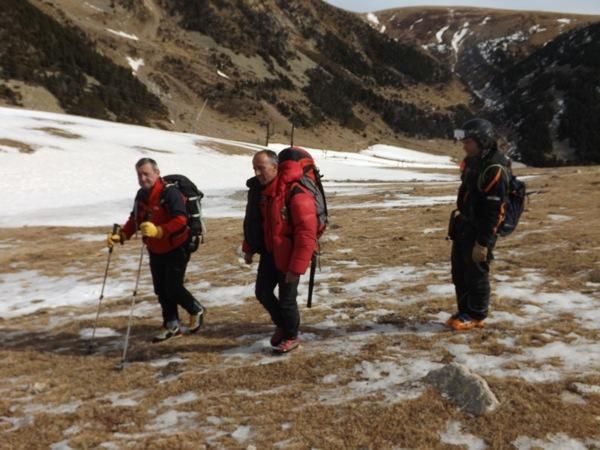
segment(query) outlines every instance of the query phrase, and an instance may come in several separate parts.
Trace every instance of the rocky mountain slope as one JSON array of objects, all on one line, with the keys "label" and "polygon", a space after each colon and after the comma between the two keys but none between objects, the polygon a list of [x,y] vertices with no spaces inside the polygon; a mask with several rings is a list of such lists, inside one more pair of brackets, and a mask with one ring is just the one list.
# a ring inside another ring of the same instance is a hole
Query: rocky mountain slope
[{"label": "rocky mountain slope", "polygon": [[[190,2],[178,0],[91,0],[84,2],[69,0],[31,1],[31,5],[63,25],[72,27],[95,44],[97,52],[133,74],[166,108],[164,127],[184,131],[222,132],[228,128],[237,128],[241,133],[260,130],[261,123],[271,122],[277,131],[289,130],[292,122],[326,142],[333,136],[343,137],[342,142],[394,139],[395,134],[447,138],[455,122],[466,118],[468,97],[465,88],[453,81],[450,71],[435,58],[411,44],[399,43],[369,27],[359,16],[333,7],[319,0],[305,2],[221,0]],[[49,89],[47,84],[3,71],[4,98],[18,104],[12,82],[28,82],[21,90],[41,85],[53,94],[64,111],[73,112],[63,93]],[[44,33],[36,33],[40,42],[30,42],[33,48],[41,47]],[[98,111],[82,111],[85,115],[98,116]],[[76,60],[77,72],[87,74]],[[26,108],[37,105],[20,101]]]},{"label": "rocky mountain slope", "polygon": [[272,141],[288,142],[292,123],[296,126],[296,143],[350,150],[367,147],[376,142],[389,142],[443,153],[446,143],[429,139],[449,139],[453,128],[473,115],[484,115],[499,125],[512,155],[534,165],[597,162],[600,137],[594,118],[599,73],[595,63],[598,17],[466,8],[403,8],[362,15],[342,11],[319,0],[302,2],[234,0],[205,0],[190,2],[182,0],[5,0],[9,7],[3,11],[0,47],[0,104],[71,113],[263,143],[267,132]]},{"label": "rocky mountain slope", "polygon": [[596,154],[594,145],[600,138],[593,123],[599,73],[596,64],[598,33],[597,27],[598,17],[546,13],[463,8],[402,8],[364,15],[364,19],[375,29],[403,42],[414,43],[441,61],[468,87],[473,96],[471,106],[472,110],[487,115],[502,127],[515,154],[527,162],[540,165],[560,163],[566,161],[583,163],[598,162],[600,155]]}]

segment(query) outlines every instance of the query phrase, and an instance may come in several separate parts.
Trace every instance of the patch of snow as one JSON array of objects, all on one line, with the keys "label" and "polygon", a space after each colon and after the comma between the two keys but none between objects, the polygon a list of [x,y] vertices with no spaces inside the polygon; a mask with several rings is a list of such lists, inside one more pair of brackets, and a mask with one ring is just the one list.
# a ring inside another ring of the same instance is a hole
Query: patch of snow
[{"label": "patch of snow", "polygon": [[230,77],[221,71],[219,70],[217,70],[217,74],[221,77],[226,79],[230,79]]},{"label": "patch of snow", "polygon": [[173,363],[181,363],[185,362],[185,360],[178,356],[170,356],[172,357],[156,359],[149,362],[152,367],[156,367],[160,368],[165,367],[170,364]]},{"label": "patch of snow", "polygon": [[406,357],[399,357],[400,363],[393,361],[363,361],[353,369],[357,373],[360,379],[352,381],[348,384],[323,392],[320,396],[320,401],[330,405],[346,403],[358,398],[369,396],[376,393],[381,393],[385,398],[385,403],[395,403],[410,399],[418,398],[423,393],[423,386],[417,382],[430,371],[440,367],[440,364],[428,361],[424,358],[413,359]]},{"label": "patch of snow", "polygon": [[166,406],[174,406],[187,403],[194,402],[200,398],[195,392],[190,391],[185,393],[178,396],[172,396],[167,398],[162,401],[162,404]]},{"label": "patch of snow", "polygon": [[440,232],[445,230],[444,228],[436,227],[432,228],[425,228],[422,230],[424,234],[432,234]]},{"label": "patch of snow", "polygon": [[[255,297],[255,283],[248,283],[250,284],[227,286],[211,286],[205,289],[201,292],[196,292],[195,295],[200,302],[208,306],[239,305],[244,303],[248,297]],[[193,290],[195,285],[190,285]]]},{"label": "patch of snow", "polygon": [[[101,286],[101,281],[94,283],[74,275],[58,277],[45,276],[36,271],[24,271],[20,272],[0,274],[0,284],[2,288],[3,298],[8,300],[0,302],[0,317],[9,318],[29,314],[44,308],[53,308],[61,306],[78,305],[97,302]],[[131,290],[131,283],[111,283],[110,290],[111,295],[124,295]],[[9,302],[8,299],[15,299]]]},{"label": "patch of snow", "polygon": [[497,51],[506,52],[508,49],[509,44],[519,42],[525,42],[528,38],[523,31],[519,31],[511,35],[492,39],[491,39],[478,43],[477,47],[481,55],[488,64],[493,65],[495,64],[494,57]]},{"label": "patch of snow", "polygon": [[379,19],[378,18],[374,13],[370,12],[367,15],[367,20],[373,24],[376,25],[380,25]]},{"label": "patch of snow", "polygon": [[338,379],[338,375],[336,374],[328,374],[322,378],[322,383],[327,384],[332,384],[336,383]]},{"label": "patch of snow", "polygon": [[459,48],[463,40],[470,31],[469,30],[469,22],[465,22],[462,28],[454,34],[451,43],[452,48],[453,48],[455,53],[457,54],[459,50]]},{"label": "patch of snow", "polygon": [[548,218],[556,222],[563,222],[572,220],[573,218],[569,216],[557,214],[548,214]]},{"label": "patch of snow", "polygon": [[450,28],[450,25],[447,25],[443,27],[435,34],[438,44],[443,42],[443,36],[446,31]]},{"label": "patch of snow", "polygon": [[73,448],[68,445],[69,440],[68,439],[50,445],[50,450],[73,450]]},{"label": "patch of snow", "polygon": [[[140,397],[145,394],[145,390],[137,390],[129,393],[110,393],[104,396],[103,399],[109,400],[112,406],[119,407],[135,407],[139,405],[139,401],[134,398],[136,397]],[[126,398],[128,397],[134,397],[132,398]]]},{"label": "patch of snow", "polygon": [[556,20],[559,23],[565,25],[570,24],[572,20],[568,18],[560,18]]},{"label": "patch of snow", "polygon": [[376,209],[403,208],[429,206],[452,203],[456,201],[456,195],[440,196],[427,196],[415,197],[408,195],[398,195],[397,197],[378,202],[374,201],[370,202],[355,203],[351,203],[329,207],[329,209],[362,209],[369,208]]},{"label": "patch of snow", "polygon": [[[412,23],[409,29],[411,31],[413,30],[415,25],[419,23],[423,22],[423,18],[421,18],[417,20]],[[391,18],[390,21],[392,20]]]},{"label": "patch of snow", "polygon": [[78,408],[82,405],[82,401],[75,401],[68,403],[56,406],[57,405],[45,404],[31,404],[25,405],[24,410],[27,413],[36,413],[42,411],[51,414],[71,414],[76,412]]},{"label": "patch of snow", "polygon": [[542,32],[548,30],[545,28],[543,28],[538,24],[535,25],[529,28],[529,32],[530,34]]},{"label": "patch of snow", "polygon": [[468,450],[482,450],[487,447],[484,440],[462,430],[461,424],[457,421],[451,421],[448,422],[446,430],[442,433],[440,433],[440,438],[442,443],[458,446],[466,446]]},{"label": "patch of snow", "polygon": [[446,297],[455,295],[455,288],[453,284],[445,284],[441,285],[427,285],[427,292],[432,295],[440,297]]},{"label": "patch of snow", "polygon": [[95,10],[99,12],[105,12],[104,10],[96,6],[89,3],[90,2],[85,2],[84,4],[90,8]]},{"label": "patch of snow", "polygon": [[113,442],[108,441],[100,444],[100,447],[109,450],[120,450],[121,446]]},{"label": "patch of snow", "polygon": [[579,393],[586,394],[600,395],[600,386],[598,385],[591,385],[580,383],[573,383],[573,385]]},{"label": "patch of snow", "polygon": [[137,59],[127,56],[126,59],[128,63],[132,69],[132,73],[137,74],[137,72],[142,65],[144,65],[144,59],[142,58],[137,58]]},{"label": "patch of snow", "polygon": [[377,144],[361,152],[361,154],[372,156],[386,160],[393,164],[394,162],[407,164],[403,167],[424,168],[456,168],[457,166],[449,156],[433,155],[418,151],[381,144]]},{"label": "patch of snow", "polygon": [[79,233],[74,233],[66,236],[64,238],[86,242],[102,242],[107,240],[106,235],[104,234]]},{"label": "patch of snow", "polygon": [[486,16],[482,22],[481,21],[480,25],[486,25],[491,19],[491,17],[490,16]]},{"label": "patch of snow", "polygon": [[73,425],[64,430],[63,431],[63,435],[68,436],[70,436],[78,433],[81,431],[81,427],[75,424],[76,425]]},{"label": "patch of snow", "polygon": [[21,417],[12,417],[0,416],[0,423],[5,422],[10,424],[13,427],[9,429],[3,429],[4,432],[11,432],[22,428],[31,427],[34,423],[34,419],[33,415],[28,415]]},{"label": "patch of snow", "polygon": [[122,31],[112,30],[114,29],[107,28],[106,30],[110,33],[128,39],[136,41],[140,40],[139,39],[136,35],[126,33]]},{"label": "patch of snow", "polygon": [[240,444],[249,440],[252,434],[251,431],[251,427],[247,426],[240,426],[230,435]]},{"label": "patch of snow", "polygon": [[152,422],[145,426],[146,430],[168,434],[177,434],[189,430],[195,429],[199,426],[195,419],[199,414],[196,412],[183,412],[175,410],[170,410],[154,418]]},{"label": "patch of snow", "polygon": [[513,446],[518,450],[530,450],[538,448],[542,448],[545,450],[562,450],[566,449],[573,450],[587,450],[587,447],[579,441],[570,437],[564,433],[553,434],[555,435],[548,434],[545,440],[541,439],[536,439],[524,436],[520,436],[516,440],[512,442]]},{"label": "patch of snow", "polygon": [[[105,328],[99,327],[101,328],[96,328],[95,338],[122,336],[121,334],[110,328]],[[79,334],[81,339],[91,339],[92,334],[93,332],[93,328],[85,328],[80,330]]]}]

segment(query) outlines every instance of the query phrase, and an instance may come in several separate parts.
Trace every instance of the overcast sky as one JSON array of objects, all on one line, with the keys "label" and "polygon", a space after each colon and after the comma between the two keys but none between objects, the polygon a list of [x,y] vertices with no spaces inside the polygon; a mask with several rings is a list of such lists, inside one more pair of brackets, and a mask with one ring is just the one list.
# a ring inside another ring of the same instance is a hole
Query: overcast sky
[{"label": "overcast sky", "polygon": [[493,8],[566,12],[581,14],[596,14],[600,15],[600,0],[531,0],[527,2],[512,0],[505,0],[501,1],[495,0],[426,0],[422,1],[406,0],[324,0],[329,3],[348,10],[359,12],[367,12],[399,7],[425,5],[468,6],[489,7]]}]

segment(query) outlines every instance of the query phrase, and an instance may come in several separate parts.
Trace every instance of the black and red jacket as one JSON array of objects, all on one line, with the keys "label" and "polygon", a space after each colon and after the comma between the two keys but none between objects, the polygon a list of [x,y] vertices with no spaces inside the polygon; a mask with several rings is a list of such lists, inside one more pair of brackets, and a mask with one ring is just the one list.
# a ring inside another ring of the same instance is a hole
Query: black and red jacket
[{"label": "black and red jacket", "polygon": [[134,204],[134,208],[128,220],[122,230],[128,240],[136,231],[142,222],[149,221],[161,227],[163,234],[161,238],[144,238],[149,252],[156,254],[163,254],[173,250],[186,243],[189,237],[189,229],[187,225],[187,214],[184,196],[174,187],[167,187],[165,182],[160,177],[150,190],[140,189],[137,193]]},{"label": "black and red jacket", "polygon": [[[268,185],[260,188],[250,180],[247,185],[251,188],[244,226],[245,236],[243,247],[245,253],[260,253],[264,251],[273,254],[277,270],[281,272],[289,272],[295,275],[303,275],[310,264],[312,256],[317,247],[317,216],[315,203],[313,195],[298,182],[303,177],[303,170],[298,162],[289,160],[284,162],[279,165],[277,177]],[[262,231],[262,242],[256,238],[256,232],[259,228],[252,221],[261,219],[260,227]],[[255,214],[257,206],[261,215]]]},{"label": "black and red jacket", "polygon": [[505,200],[508,188],[506,175],[510,169],[508,160],[496,149],[492,149],[481,156],[469,157],[465,158],[461,164],[461,184],[457,198],[457,206],[463,219],[468,221],[470,228],[469,236],[483,246],[491,247],[495,244],[497,229],[504,219],[506,205]]}]

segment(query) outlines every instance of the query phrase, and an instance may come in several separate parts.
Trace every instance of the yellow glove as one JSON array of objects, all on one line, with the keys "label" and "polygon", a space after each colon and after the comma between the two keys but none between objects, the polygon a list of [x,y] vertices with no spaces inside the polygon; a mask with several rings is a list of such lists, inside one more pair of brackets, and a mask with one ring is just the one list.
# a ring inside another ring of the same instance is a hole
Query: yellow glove
[{"label": "yellow glove", "polygon": [[472,251],[472,258],[475,263],[481,263],[487,261],[488,252],[488,248],[485,246],[480,245],[477,241],[475,244]]},{"label": "yellow glove", "polygon": [[142,236],[152,238],[160,239],[163,235],[163,231],[161,227],[154,224],[151,222],[147,221],[140,224],[140,229]]},{"label": "yellow glove", "polygon": [[123,245],[125,238],[124,234],[120,231],[117,233],[112,233],[112,232],[107,235],[107,246],[110,250],[111,249],[113,248],[114,244],[119,243]]}]

